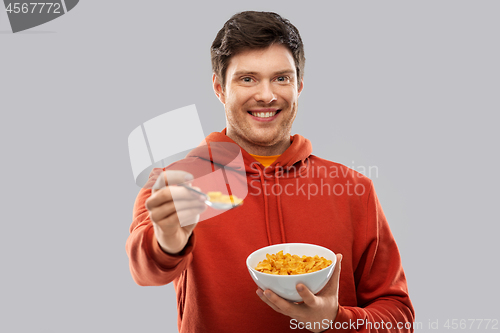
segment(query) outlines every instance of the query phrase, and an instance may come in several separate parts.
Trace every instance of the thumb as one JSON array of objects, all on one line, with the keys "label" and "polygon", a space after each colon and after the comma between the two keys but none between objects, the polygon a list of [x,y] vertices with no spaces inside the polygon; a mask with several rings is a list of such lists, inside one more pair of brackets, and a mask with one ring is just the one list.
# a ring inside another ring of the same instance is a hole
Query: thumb
[{"label": "thumb", "polygon": [[187,172],[180,170],[167,170],[159,174],[157,179],[155,183],[152,188],[153,193],[154,192],[166,186],[174,185],[190,181],[194,179],[193,175]]},{"label": "thumb", "polygon": [[305,304],[309,305],[307,306],[312,306],[316,304],[316,297],[304,284],[300,283],[301,284],[297,284],[296,289],[298,293],[301,297]]}]

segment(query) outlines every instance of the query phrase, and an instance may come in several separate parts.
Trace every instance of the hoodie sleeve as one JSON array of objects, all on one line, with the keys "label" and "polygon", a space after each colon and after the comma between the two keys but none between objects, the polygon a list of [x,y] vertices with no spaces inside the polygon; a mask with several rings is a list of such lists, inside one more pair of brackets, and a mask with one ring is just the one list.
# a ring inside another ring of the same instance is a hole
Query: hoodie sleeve
[{"label": "hoodie sleeve", "polygon": [[334,329],[327,332],[413,332],[414,310],[409,297],[405,275],[402,266],[399,251],[377,197],[372,182],[367,202],[366,237],[363,243],[365,247],[354,273],[357,286],[357,293],[358,307],[344,306],[340,304],[338,313],[335,321],[332,325]]},{"label": "hoodie sleeve", "polygon": [[144,203],[151,194],[151,190],[142,188],[136,199],[133,210],[133,221],[130,228],[130,234],[126,243],[126,249],[129,259],[129,264],[131,273],[134,280],[138,285],[145,286],[157,286],[167,284],[171,282],[183,272],[190,263],[192,259],[192,253],[195,243],[195,236],[193,232],[186,246],[181,253],[174,255],[166,254],[160,247],[154,234],[154,229],[147,210]]}]

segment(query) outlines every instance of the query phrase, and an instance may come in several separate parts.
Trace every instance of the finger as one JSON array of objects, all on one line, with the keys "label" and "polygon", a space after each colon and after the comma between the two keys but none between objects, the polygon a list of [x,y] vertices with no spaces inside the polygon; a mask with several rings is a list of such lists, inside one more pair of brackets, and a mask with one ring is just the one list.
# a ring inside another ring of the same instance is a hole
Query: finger
[{"label": "finger", "polygon": [[261,289],[258,289],[256,293],[258,293],[257,294],[263,302],[264,302],[274,310],[279,313],[284,314],[279,308],[278,308],[266,297]]},{"label": "finger", "polygon": [[191,225],[195,223],[198,223],[200,219],[200,214],[204,212],[207,208],[206,204],[205,206],[204,206],[200,209],[196,208],[196,209],[183,210],[178,212],[177,215],[180,225],[184,228]]},{"label": "finger", "polygon": [[179,211],[191,209],[204,208],[206,205],[202,202],[198,200],[182,200],[180,201],[175,201],[175,205],[173,201],[172,201],[156,207],[150,211],[150,217],[153,222],[160,221]]},{"label": "finger", "polygon": [[318,296],[332,296],[338,294],[338,288],[340,273],[340,263],[343,257],[341,254],[336,254],[337,261],[336,262],[334,270],[331,277],[325,286],[321,291],[316,294]]},{"label": "finger", "polygon": [[159,221],[155,222],[157,225],[165,231],[177,228],[182,227],[188,226],[199,221],[199,217],[201,213],[207,209],[206,204],[205,206],[183,210],[181,211],[177,211],[173,214]]},{"label": "finger", "polygon": [[205,198],[196,193],[185,188],[180,186],[167,186],[157,191],[150,196],[146,201],[146,209],[150,210],[150,211],[159,206],[172,201],[187,200],[199,199],[199,200],[204,202]]},{"label": "finger", "polygon": [[174,185],[182,183],[193,180],[193,175],[187,172],[180,170],[166,170],[161,173],[158,177],[155,183],[152,188],[153,193],[160,189],[170,185]]},{"label": "finger", "polygon": [[268,289],[268,290],[264,291],[264,297],[266,297],[269,301],[271,303],[276,307],[284,314],[289,315],[287,316],[292,316],[295,312],[293,308],[297,306],[299,306],[286,300],[275,294],[275,293]]},{"label": "finger", "polygon": [[338,295],[339,285],[340,276],[341,268],[341,262],[343,258],[343,255],[341,254],[337,254],[336,257],[337,257],[337,261],[335,269],[331,279],[332,280],[336,283],[334,285],[336,286],[335,291],[335,295]]},{"label": "finger", "polygon": [[305,304],[309,306],[315,306],[317,303],[317,297],[303,284],[297,284],[296,289],[299,294],[302,298]]}]

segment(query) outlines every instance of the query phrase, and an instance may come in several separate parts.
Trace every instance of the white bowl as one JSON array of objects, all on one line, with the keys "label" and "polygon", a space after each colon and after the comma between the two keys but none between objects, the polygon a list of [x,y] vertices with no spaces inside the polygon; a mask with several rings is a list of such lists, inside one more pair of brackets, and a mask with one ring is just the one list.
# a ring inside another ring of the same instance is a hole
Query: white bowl
[{"label": "white bowl", "polygon": [[[318,293],[327,283],[331,277],[336,263],[336,256],[334,252],[324,247],[316,245],[303,243],[283,243],[269,246],[259,249],[248,256],[246,263],[251,276],[257,285],[263,290],[269,289],[281,297],[288,300],[301,303],[302,299],[296,290],[296,285],[301,282],[308,287],[314,294]],[[284,254],[313,256],[317,255],[332,261],[332,265],[316,272],[294,275],[276,275],[260,272],[255,269],[259,262],[266,259],[266,254],[275,254],[282,250]]]}]

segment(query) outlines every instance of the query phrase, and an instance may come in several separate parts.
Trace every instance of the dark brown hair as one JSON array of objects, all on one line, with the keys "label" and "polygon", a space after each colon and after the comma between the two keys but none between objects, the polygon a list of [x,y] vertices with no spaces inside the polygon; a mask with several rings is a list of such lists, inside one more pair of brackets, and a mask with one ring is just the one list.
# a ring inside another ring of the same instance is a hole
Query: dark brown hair
[{"label": "dark brown hair", "polygon": [[303,44],[298,29],[287,20],[273,12],[245,11],[234,15],[225,23],[223,27],[218,33],[211,46],[211,53],[212,69],[221,82],[223,90],[225,88],[226,74],[227,68],[231,57],[242,51],[249,49],[262,49],[270,46],[274,44],[281,44],[287,47],[291,52],[293,56],[296,68],[297,76],[297,82],[299,85],[304,73],[305,59]]}]

